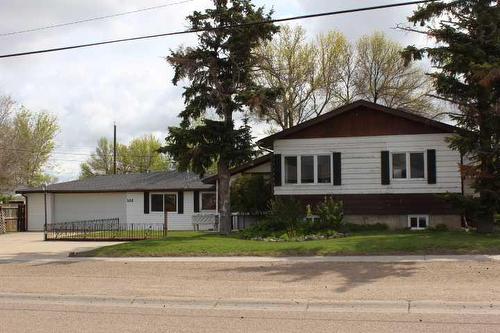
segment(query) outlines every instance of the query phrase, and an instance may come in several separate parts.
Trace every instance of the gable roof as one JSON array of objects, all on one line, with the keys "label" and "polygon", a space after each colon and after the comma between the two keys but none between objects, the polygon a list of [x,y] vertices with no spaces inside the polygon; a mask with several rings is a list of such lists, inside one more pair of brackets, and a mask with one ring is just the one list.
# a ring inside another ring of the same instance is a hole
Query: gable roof
[{"label": "gable roof", "polygon": [[[163,171],[161,172],[139,173],[96,176],[84,179],[52,184],[47,186],[47,192],[52,193],[87,193],[110,192],[131,192],[154,191],[181,190],[204,190],[213,189],[212,185],[203,183],[198,175],[190,172]],[[42,193],[43,189],[40,186],[35,188],[20,188],[15,191],[18,193]]]},{"label": "gable roof", "polygon": [[[254,159],[248,162],[233,168],[229,170],[231,175],[232,175],[243,172],[249,169],[253,168],[271,161],[272,155],[273,154],[268,154],[261,156]],[[216,174],[203,178],[202,182],[209,184],[215,183],[215,182],[218,178],[218,174]]]},{"label": "gable roof", "polygon": [[287,137],[302,130],[355,109],[360,107],[364,107],[373,110],[382,112],[393,116],[398,117],[433,128],[444,133],[451,133],[456,131],[457,127],[441,122],[415,114],[405,110],[392,108],[364,100],[357,100],[359,101],[344,105],[338,108],[314,118],[264,138],[258,141],[258,144],[264,147],[271,147],[274,140],[282,139]]}]

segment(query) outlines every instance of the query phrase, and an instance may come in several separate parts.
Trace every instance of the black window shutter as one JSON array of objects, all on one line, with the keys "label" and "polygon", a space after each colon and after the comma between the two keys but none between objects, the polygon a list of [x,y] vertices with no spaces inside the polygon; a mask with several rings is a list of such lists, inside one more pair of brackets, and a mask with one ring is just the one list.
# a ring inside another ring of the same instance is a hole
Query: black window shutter
[{"label": "black window shutter", "polygon": [[332,153],[333,165],[333,185],[341,185],[341,153],[339,152],[334,152]]},{"label": "black window shutter", "polygon": [[194,212],[196,213],[200,211],[199,198],[200,200],[200,192],[198,191],[194,191]]},{"label": "black window shutter", "polygon": [[382,185],[386,185],[390,184],[390,174],[389,155],[389,151],[381,151],[381,183]]},{"label": "black window shutter", "polygon": [[436,184],[436,150],[434,149],[429,149],[431,150],[427,150],[427,172],[428,184]]},{"label": "black window shutter", "polygon": [[144,192],[144,214],[149,214],[149,210],[150,206],[149,201],[149,192]]},{"label": "black window shutter", "polygon": [[178,198],[177,213],[179,214],[183,214],[184,212],[184,192],[182,191],[178,191],[177,200]]},{"label": "black window shutter", "polygon": [[274,187],[275,186],[281,186],[281,154],[274,154],[273,165]]}]

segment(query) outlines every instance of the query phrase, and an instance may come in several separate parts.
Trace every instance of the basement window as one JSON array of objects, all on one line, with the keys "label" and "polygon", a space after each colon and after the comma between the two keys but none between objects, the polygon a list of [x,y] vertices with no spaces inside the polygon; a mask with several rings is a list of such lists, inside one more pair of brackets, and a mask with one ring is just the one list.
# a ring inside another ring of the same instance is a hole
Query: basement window
[{"label": "basement window", "polygon": [[429,225],[429,216],[427,215],[409,215],[408,218],[408,227],[413,230],[421,230],[426,229]]}]

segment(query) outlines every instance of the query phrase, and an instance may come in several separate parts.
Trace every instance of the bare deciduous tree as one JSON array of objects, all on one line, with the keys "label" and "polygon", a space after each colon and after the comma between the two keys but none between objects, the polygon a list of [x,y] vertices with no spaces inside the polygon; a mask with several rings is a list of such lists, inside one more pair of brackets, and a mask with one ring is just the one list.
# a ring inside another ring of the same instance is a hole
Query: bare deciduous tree
[{"label": "bare deciduous tree", "polygon": [[377,32],[371,35],[361,37],[356,46],[357,59],[354,83],[360,98],[391,107],[408,109],[418,113],[429,113],[435,110],[431,98],[427,96],[432,90],[430,78],[426,76],[422,69],[414,64],[406,65],[401,55],[402,46],[390,40],[382,32]]},{"label": "bare deciduous tree", "polygon": [[276,38],[259,48],[258,53],[260,61],[259,68],[256,75],[260,84],[276,89],[281,97],[263,114],[259,114],[260,117],[276,124],[282,128],[287,128],[293,126],[321,113],[332,106],[337,97],[338,86],[341,82],[342,67],[338,59],[346,56],[342,54],[348,51],[348,42],[342,34],[335,32],[319,35],[314,42],[307,42],[304,29],[299,26],[292,28],[284,25]]},{"label": "bare deciduous tree", "polygon": [[276,38],[262,46],[258,51],[260,62],[256,75],[262,85],[275,89],[279,95],[277,102],[267,109],[265,113],[260,113],[259,117],[283,129],[288,128],[336,107],[360,99],[364,99],[391,107],[402,108],[419,113],[433,113],[435,108],[428,94],[432,89],[430,81],[421,68],[414,65],[406,66],[401,56],[402,47],[381,33],[364,36],[353,46],[341,33],[333,31],[326,34],[320,34],[314,41],[307,41],[305,30],[299,26],[295,27],[283,26]]}]

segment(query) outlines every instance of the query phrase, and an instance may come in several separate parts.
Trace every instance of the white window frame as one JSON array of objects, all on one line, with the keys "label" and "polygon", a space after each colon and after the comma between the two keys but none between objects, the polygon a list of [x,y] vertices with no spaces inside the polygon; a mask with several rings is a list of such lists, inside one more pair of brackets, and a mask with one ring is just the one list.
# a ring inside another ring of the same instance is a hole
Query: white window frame
[{"label": "white window frame", "polygon": [[[151,193],[150,194],[149,202],[150,204],[150,213],[160,214],[164,213],[165,209],[164,205],[165,205],[164,199],[164,195],[173,195],[175,196],[176,210],[174,211],[170,211],[167,213],[178,213],[178,197],[176,192],[153,192]],[[154,195],[162,195],[163,197],[163,210],[161,211],[153,211],[152,208],[152,196]]]},{"label": "white window frame", "polygon": [[[421,214],[414,214],[412,215],[408,215],[407,221],[408,227],[409,229],[414,230],[424,230],[430,227],[430,219],[429,215]],[[411,227],[411,218],[417,218],[417,225],[419,224],[418,220],[423,217],[426,219],[426,227],[424,228],[417,226],[419,227]]]},{"label": "white window frame", "polygon": [[[199,194],[200,212],[212,212],[216,211],[217,207],[217,193],[214,191],[200,191]],[[209,210],[203,209],[203,194],[213,194],[215,195],[216,205],[215,203],[215,208]]]},{"label": "white window frame", "polygon": [[[282,155],[281,168],[281,172],[282,184],[286,186],[293,186],[300,185],[304,186],[321,185],[333,185],[333,163],[332,152],[329,153],[323,153],[301,154],[290,154]],[[301,165],[301,156],[313,156],[313,163],[314,181],[311,183],[303,183],[301,178],[302,174]],[[328,156],[330,159],[330,182],[326,183],[318,183],[318,156]],[[285,161],[286,157],[295,157],[297,160],[297,183],[290,183],[286,182],[286,177],[285,172],[286,168]]]},{"label": "white window frame", "polygon": [[[390,174],[391,180],[398,181],[419,181],[426,180],[427,178],[427,157],[425,151],[420,150],[417,150],[413,151],[391,151],[390,154]],[[423,154],[424,162],[424,177],[422,178],[411,178],[411,174],[410,155],[410,154],[414,153],[419,153]],[[404,178],[394,178],[393,175],[393,154],[405,154],[406,170],[406,177]]]}]

